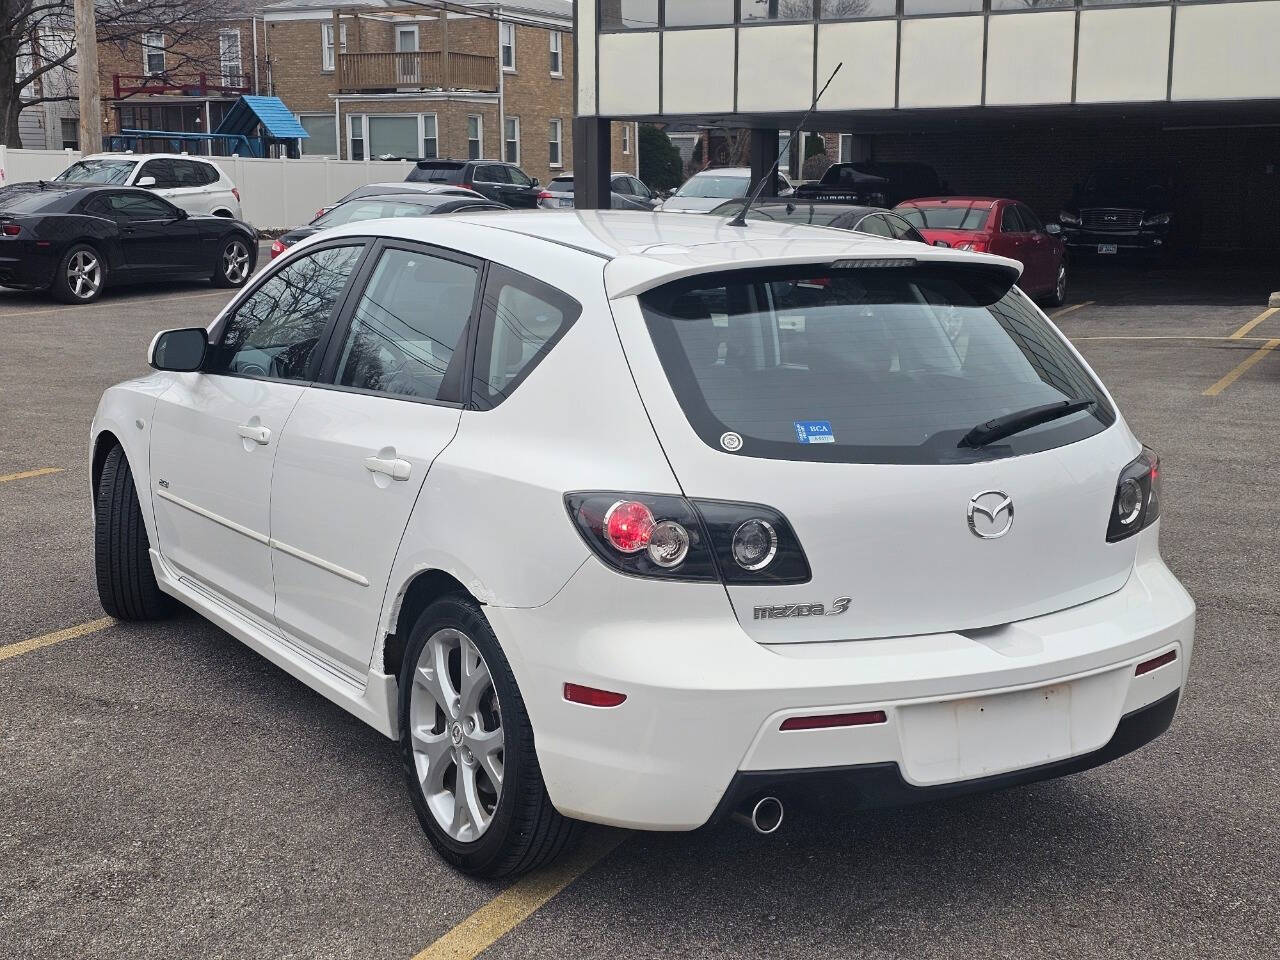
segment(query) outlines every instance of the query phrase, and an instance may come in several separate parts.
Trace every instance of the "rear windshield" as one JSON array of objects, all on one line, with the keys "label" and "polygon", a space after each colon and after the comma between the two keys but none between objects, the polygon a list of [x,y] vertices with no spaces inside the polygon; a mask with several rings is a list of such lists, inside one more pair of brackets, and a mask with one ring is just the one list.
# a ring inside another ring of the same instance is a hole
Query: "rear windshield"
[{"label": "rear windshield", "polygon": [[[796,268],[740,271],[690,278],[642,294],[640,301],[653,341],[677,398],[695,431],[712,447],[773,459],[896,464],[962,463],[1038,452],[1095,435],[1116,419],[1101,389],[1021,292],[968,270],[945,265],[934,268]],[[972,428],[999,416],[1066,399],[1092,399],[1094,407],[977,448],[957,445]]]},{"label": "rear windshield", "polygon": [[76,162],[57,176],[55,180],[61,182],[124,185],[136,161],[129,159],[91,159]]},{"label": "rear windshield", "polygon": [[574,179],[571,175],[566,177],[558,177],[552,178],[548,184],[548,189],[552,191],[559,192],[574,193]]},{"label": "rear windshield", "polygon": [[393,200],[374,197],[369,199],[359,198],[339,204],[311,223],[315,227],[324,228],[373,219],[386,218],[417,217],[429,215],[434,207],[450,198],[442,197],[440,201],[433,203],[430,198],[421,203],[411,201]]},{"label": "rear windshield", "polygon": [[990,210],[989,205],[982,207],[947,205],[917,206],[897,208],[895,212],[918,229],[942,229],[976,231],[984,229],[987,222]]},{"label": "rear windshield", "polygon": [[750,186],[749,179],[745,177],[723,176],[702,174],[692,177],[679,188],[676,195],[682,197],[705,198],[723,198],[727,199],[745,197]]},{"label": "rear windshield", "polygon": [[419,162],[409,173],[406,180],[410,182],[435,182],[456,183],[461,182],[464,164],[445,162]]}]

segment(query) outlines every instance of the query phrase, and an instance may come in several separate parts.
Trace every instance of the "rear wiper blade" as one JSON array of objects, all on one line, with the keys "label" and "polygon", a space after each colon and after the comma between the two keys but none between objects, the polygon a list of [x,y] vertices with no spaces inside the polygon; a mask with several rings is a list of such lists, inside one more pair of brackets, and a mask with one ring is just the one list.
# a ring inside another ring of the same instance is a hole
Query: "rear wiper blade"
[{"label": "rear wiper blade", "polygon": [[1038,425],[1056,420],[1087,409],[1095,405],[1096,401],[1092,399],[1074,399],[1036,406],[1002,416],[978,425],[971,429],[958,443],[959,447],[980,447]]}]

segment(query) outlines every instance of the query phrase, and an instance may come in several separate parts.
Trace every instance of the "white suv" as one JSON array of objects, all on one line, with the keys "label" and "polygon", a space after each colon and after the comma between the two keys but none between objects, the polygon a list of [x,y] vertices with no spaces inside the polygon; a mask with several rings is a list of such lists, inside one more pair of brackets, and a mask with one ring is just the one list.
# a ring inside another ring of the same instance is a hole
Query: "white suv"
[{"label": "white suv", "polygon": [[107,153],[87,156],[73,164],[56,177],[55,181],[146,187],[187,212],[241,219],[240,194],[234,183],[216,164],[205,158],[174,154],[131,154]]},{"label": "white suv", "polygon": [[1015,284],[1020,267],[1012,260],[804,226],[648,214],[478,214],[356,223],[303,241],[257,276],[210,326],[158,334],[148,356],[157,373],[107,390],[91,427],[97,574],[104,609],[121,620],[165,617],[177,598],[388,737],[398,737],[412,803],[435,848],[464,871],[493,876],[529,869],[560,851],[578,819],[651,830],[689,830],[736,812],[766,832],[781,822],[784,801],[835,786],[845,807],[896,804],[1018,784],[1085,769],[1142,746],[1170,726],[1192,655],[1195,605],[1159,556],[1159,468],[1081,357]]}]

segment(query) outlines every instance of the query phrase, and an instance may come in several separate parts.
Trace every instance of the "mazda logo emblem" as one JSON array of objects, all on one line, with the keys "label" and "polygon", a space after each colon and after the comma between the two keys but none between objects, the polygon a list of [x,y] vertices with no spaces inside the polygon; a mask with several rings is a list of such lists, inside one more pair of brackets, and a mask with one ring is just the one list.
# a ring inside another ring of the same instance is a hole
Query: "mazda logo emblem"
[{"label": "mazda logo emblem", "polygon": [[1002,491],[988,490],[977,494],[970,498],[967,510],[967,520],[969,528],[973,535],[981,539],[993,539],[1001,537],[1008,533],[1012,526],[1014,518],[1014,505],[1010,497]]}]

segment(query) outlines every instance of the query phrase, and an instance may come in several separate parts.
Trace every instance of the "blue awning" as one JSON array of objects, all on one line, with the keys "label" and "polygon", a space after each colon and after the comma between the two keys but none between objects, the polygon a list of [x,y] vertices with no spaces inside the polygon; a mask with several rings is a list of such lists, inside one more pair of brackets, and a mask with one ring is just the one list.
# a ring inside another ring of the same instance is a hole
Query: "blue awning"
[{"label": "blue awning", "polygon": [[310,136],[280,98],[271,96],[246,96],[239,98],[228,112],[215,132],[219,134],[236,134],[244,136],[255,136],[260,123],[269,138],[285,140]]}]

